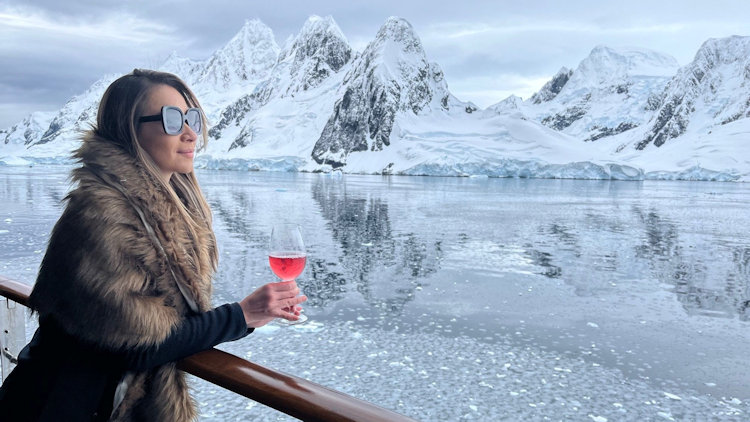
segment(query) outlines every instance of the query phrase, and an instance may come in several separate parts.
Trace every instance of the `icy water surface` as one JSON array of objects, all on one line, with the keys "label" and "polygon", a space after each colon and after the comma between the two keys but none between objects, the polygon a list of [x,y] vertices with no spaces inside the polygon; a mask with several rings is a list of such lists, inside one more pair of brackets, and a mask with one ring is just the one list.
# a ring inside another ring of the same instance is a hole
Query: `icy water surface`
[{"label": "icy water surface", "polygon": [[[266,249],[271,223],[281,218],[300,223],[308,248],[308,265],[299,282],[310,299],[305,308],[313,323],[291,328],[265,327],[243,340],[219,347],[282,372],[297,375],[423,421],[569,420],[592,421],[696,420],[739,421],[750,419],[750,230],[750,188],[747,184],[692,182],[631,182],[359,176],[201,171],[199,177],[214,214],[221,259],[215,290],[215,304],[238,300],[263,283],[275,280],[268,267]],[[65,167],[33,168],[0,167],[0,275],[31,283],[68,186]],[[291,420],[278,412],[194,378],[203,420]]]}]

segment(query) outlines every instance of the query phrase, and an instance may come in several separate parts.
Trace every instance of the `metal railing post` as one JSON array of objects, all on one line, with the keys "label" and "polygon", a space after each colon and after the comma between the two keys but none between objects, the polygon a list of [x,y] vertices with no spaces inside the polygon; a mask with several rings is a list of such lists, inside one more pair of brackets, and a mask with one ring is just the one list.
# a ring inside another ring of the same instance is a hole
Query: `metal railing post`
[{"label": "metal railing post", "polygon": [[17,363],[17,355],[26,344],[25,327],[25,307],[18,304],[11,300],[0,296],[0,374],[3,382]]}]

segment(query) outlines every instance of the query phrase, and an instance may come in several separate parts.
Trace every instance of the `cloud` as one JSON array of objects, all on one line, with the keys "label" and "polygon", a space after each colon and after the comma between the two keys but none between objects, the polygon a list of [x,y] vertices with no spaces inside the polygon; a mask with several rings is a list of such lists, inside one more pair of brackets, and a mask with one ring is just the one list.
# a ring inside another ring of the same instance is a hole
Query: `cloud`
[{"label": "cloud", "polygon": [[15,6],[6,8],[0,12],[0,26],[4,35],[16,36],[28,34],[39,34],[45,37],[53,38],[74,39],[79,41],[97,43],[150,43],[158,40],[171,32],[170,28],[151,21],[140,18],[128,13],[119,12],[109,15],[102,16],[94,20],[62,16],[54,17],[40,10]]},{"label": "cloud", "polygon": [[[0,100],[4,104],[14,104],[19,111],[13,113],[13,106],[7,106],[1,118],[0,127],[6,127],[16,122],[32,111],[57,109],[72,96],[79,93],[103,75],[111,73],[124,73],[135,67],[160,64],[170,50],[184,50],[191,40],[178,37],[174,28],[122,11],[113,10],[102,15],[74,17],[63,13],[54,13],[33,7],[0,5],[0,37],[4,42],[0,43],[0,55],[3,59],[3,70],[0,74]],[[25,112],[19,117],[20,110]]]},{"label": "cloud", "polygon": [[[523,2],[503,0],[466,0],[459,4],[425,1],[384,0],[364,3],[339,0],[264,2],[241,2],[226,0],[176,2],[169,0],[100,1],[96,0],[65,1],[53,0],[0,0],[0,55],[4,64],[0,77],[0,100],[23,108],[33,100],[40,106],[27,111],[46,110],[53,103],[56,110],[73,95],[83,92],[92,82],[109,73],[124,73],[135,67],[158,67],[172,50],[184,57],[204,59],[231,39],[246,19],[259,18],[272,29],[280,45],[288,36],[296,34],[310,15],[333,16],[354,48],[361,51],[371,41],[388,16],[401,16],[411,23],[422,40],[429,59],[442,66],[451,90],[461,98],[481,104],[500,101],[511,93],[526,97],[538,81],[550,78],[563,66],[575,68],[597,44],[634,46],[671,54],[682,64],[688,63],[706,38],[750,34],[747,19],[750,3],[736,0],[713,0],[709,2],[694,0],[631,0],[626,9],[619,3],[584,1],[561,3],[554,0],[530,0]],[[0,116],[0,128],[15,123],[3,112]]]}]

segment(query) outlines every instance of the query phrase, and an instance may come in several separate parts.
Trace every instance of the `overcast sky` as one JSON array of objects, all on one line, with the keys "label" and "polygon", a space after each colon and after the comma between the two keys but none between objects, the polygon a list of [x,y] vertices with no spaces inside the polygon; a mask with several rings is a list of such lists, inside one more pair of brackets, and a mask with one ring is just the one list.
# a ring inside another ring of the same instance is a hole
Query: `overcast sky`
[{"label": "overcast sky", "polygon": [[272,29],[280,46],[288,36],[296,34],[310,15],[332,16],[355,49],[362,51],[388,16],[401,16],[411,23],[422,41],[429,60],[438,63],[444,71],[450,91],[460,99],[485,107],[513,94],[528,98],[563,66],[574,68],[597,45],[641,47],[673,55],[682,66],[689,63],[705,39],[739,35],[750,36],[750,0],[618,1],[585,1],[503,0],[489,1],[381,0],[366,2],[353,0],[297,1],[204,0],[198,1],[136,0],[0,1],[0,128],[7,128],[33,111],[57,111],[72,96],[80,93],[106,73],[125,73],[136,67],[158,67],[171,51],[193,59],[204,59],[227,42],[242,26],[246,19],[258,18]]}]

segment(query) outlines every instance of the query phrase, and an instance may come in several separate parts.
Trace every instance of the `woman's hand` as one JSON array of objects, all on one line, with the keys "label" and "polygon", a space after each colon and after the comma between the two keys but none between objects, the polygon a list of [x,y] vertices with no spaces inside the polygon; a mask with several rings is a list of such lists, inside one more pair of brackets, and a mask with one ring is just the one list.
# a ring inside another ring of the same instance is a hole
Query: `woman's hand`
[{"label": "woman's hand", "polygon": [[264,325],[276,318],[283,318],[292,321],[297,321],[301,309],[297,305],[307,300],[306,296],[297,296],[300,291],[295,281],[269,283],[259,288],[239,302],[242,309],[248,327],[258,328]]}]

